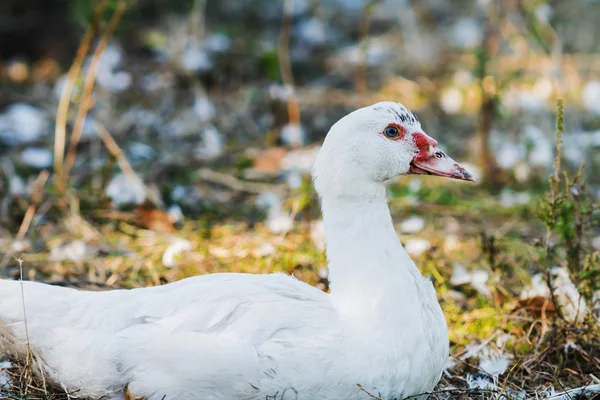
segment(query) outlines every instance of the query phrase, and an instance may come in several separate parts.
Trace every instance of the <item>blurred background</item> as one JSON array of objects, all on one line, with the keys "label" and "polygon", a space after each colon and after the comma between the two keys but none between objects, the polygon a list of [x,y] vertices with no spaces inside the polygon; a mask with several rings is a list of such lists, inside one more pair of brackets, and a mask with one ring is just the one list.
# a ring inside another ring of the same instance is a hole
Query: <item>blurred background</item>
[{"label": "blurred background", "polygon": [[[202,273],[228,271],[261,272],[285,271],[327,291],[325,246],[318,202],[309,179],[311,164],[330,126],[349,111],[384,100],[401,102],[418,115],[425,131],[477,177],[477,185],[428,177],[401,177],[388,183],[389,198],[399,237],[422,271],[434,281],[450,325],[454,363],[445,378],[454,385],[465,385],[464,373],[485,373],[484,383],[469,381],[467,387],[511,382],[515,391],[555,385],[558,378],[569,387],[593,382],[600,365],[597,316],[600,293],[600,235],[597,209],[600,181],[600,1],[486,0],[458,1],[428,0],[184,0],[93,1],[3,0],[0,7],[0,274],[96,290],[155,285]],[[570,326],[597,326],[582,337],[571,333]],[[581,341],[581,352],[557,346],[561,343]],[[557,118],[563,135],[557,166]],[[557,99],[564,100],[564,113],[557,114]],[[518,364],[509,379],[506,368]],[[23,257],[22,271],[15,257]]]}]

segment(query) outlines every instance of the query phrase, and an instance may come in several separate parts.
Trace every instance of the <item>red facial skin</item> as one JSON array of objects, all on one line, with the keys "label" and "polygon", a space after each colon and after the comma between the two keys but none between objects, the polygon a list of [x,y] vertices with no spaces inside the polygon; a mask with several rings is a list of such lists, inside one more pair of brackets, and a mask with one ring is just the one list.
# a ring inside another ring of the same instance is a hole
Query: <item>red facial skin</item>
[{"label": "red facial skin", "polygon": [[434,147],[438,145],[438,142],[434,139],[421,132],[413,134],[416,146],[419,151],[416,157],[415,155],[415,160],[424,160],[430,157],[429,153],[431,145]]},{"label": "red facial skin", "polygon": [[474,181],[473,176],[461,166],[442,152],[441,150],[437,149],[438,142],[434,139],[421,132],[418,132],[413,135],[418,152],[411,164],[409,170],[409,174],[425,174],[443,176],[449,178],[457,179],[461,180]]},{"label": "red facial skin", "polygon": [[[450,178],[462,180],[474,181],[473,176],[457,163],[453,160],[444,154],[441,150],[437,149],[438,143],[436,140],[430,137],[423,132],[417,132],[412,135],[418,151],[410,164],[407,174],[422,175],[422,174],[443,176]],[[386,139],[395,141],[404,139],[406,135],[406,129],[402,126],[396,123],[389,123],[381,133]],[[391,138],[385,135],[385,130],[392,126],[398,129],[398,136]],[[454,164],[450,168],[448,165],[448,160]],[[431,154],[433,150],[434,154]]]}]

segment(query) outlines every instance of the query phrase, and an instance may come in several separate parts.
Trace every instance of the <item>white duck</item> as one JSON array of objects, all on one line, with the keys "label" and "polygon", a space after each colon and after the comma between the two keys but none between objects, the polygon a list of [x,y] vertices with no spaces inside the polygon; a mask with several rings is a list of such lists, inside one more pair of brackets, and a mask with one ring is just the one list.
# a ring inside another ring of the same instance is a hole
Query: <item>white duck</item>
[{"label": "white duck", "polygon": [[[422,276],[396,237],[386,200],[384,181],[400,174],[430,174],[471,181],[471,175],[437,148],[437,142],[424,133],[417,118],[401,104],[385,102],[351,112],[332,127],[314,164],[314,184],[322,200],[329,263],[330,295],[285,274],[258,275],[225,273],[194,277],[160,287],[102,292],[88,292],[31,282],[23,282],[29,344],[49,379],[81,397],[169,399],[371,399],[371,394],[386,399],[399,399],[432,390],[441,376],[449,351],[447,326],[431,282]],[[26,353],[26,335],[20,282],[0,279],[0,349],[16,358]]]}]

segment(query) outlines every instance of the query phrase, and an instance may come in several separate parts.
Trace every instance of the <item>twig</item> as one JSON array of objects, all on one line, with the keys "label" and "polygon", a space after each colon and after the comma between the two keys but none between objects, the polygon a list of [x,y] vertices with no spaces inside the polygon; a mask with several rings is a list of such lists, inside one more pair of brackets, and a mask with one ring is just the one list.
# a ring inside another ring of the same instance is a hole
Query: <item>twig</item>
[{"label": "twig", "polygon": [[219,172],[206,168],[202,168],[197,173],[199,178],[208,181],[225,186],[236,191],[259,194],[268,191],[280,192],[286,187],[283,185],[276,185],[272,184],[248,182],[240,180],[231,175]]},{"label": "twig", "polygon": [[[554,171],[553,175],[550,179],[549,202],[549,211],[552,215],[551,218],[555,220],[559,188],[562,148],[562,136],[564,127],[563,118],[564,107],[562,98],[558,98],[557,103],[556,134],[557,139],[556,152],[554,163]],[[547,226],[546,237],[544,245],[544,250],[546,265],[546,283],[549,289],[552,302],[554,305],[558,316],[564,321],[570,324],[562,312],[561,307],[557,300],[551,274],[552,264],[552,251],[551,246],[552,230],[552,226]]]},{"label": "twig", "polygon": [[28,400],[6,392],[0,391],[0,398],[5,398],[15,400]]},{"label": "twig", "polygon": [[552,53],[552,46],[546,42],[541,33],[538,27],[537,22],[538,21],[534,14],[528,10],[523,2],[516,2],[517,7],[521,14],[522,19],[525,24],[531,35],[548,55]]},{"label": "twig", "polygon": [[554,376],[556,382],[567,396],[570,400],[572,400],[572,398],[570,394],[562,384],[558,378],[557,376]]},{"label": "twig", "polygon": [[30,225],[32,219],[35,213],[35,208],[37,208],[33,205],[30,205],[27,209],[27,210],[21,224],[17,234],[16,236],[16,240],[19,241],[23,239]]},{"label": "twig", "polygon": [[31,201],[35,204],[39,204],[42,200],[42,196],[41,191],[47,181],[50,173],[46,170],[42,170],[39,174],[32,186],[31,197],[30,195]]},{"label": "twig", "polygon": [[292,4],[293,0],[284,0],[282,23],[278,44],[278,57],[281,75],[284,85],[285,85],[292,89],[292,93],[287,99],[288,116],[290,124],[299,124],[301,119],[297,95],[296,94],[294,80],[289,57],[289,45],[292,9]]},{"label": "twig", "polygon": [[[570,324],[570,322],[566,318],[562,312],[561,306],[558,302],[555,292],[554,286],[552,282],[552,277],[551,268],[548,266],[546,270],[545,278],[547,286],[548,286],[552,303],[553,303],[558,316],[566,322]],[[547,262],[550,263],[550,261]]]},{"label": "twig", "polygon": [[25,303],[24,289],[23,280],[23,262],[24,260],[20,258],[15,258],[19,265],[21,293],[23,310],[24,321],[25,327],[25,331],[28,349],[28,357],[29,355],[29,338],[28,327],[26,310]]},{"label": "twig", "polygon": [[188,25],[189,32],[191,37],[196,38],[200,38],[206,35],[205,13],[207,2],[206,0],[194,0],[193,7],[188,21],[189,27]]},{"label": "twig", "polygon": [[129,163],[124,153],[114,139],[107,130],[102,123],[96,121],[96,127],[99,134],[110,153],[115,157],[120,168],[124,174],[128,176],[131,181],[135,182],[139,182],[143,184],[143,182],[137,175]]},{"label": "twig", "polygon": [[491,342],[491,341],[501,332],[497,330],[488,338],[481,343],[474,349],[470,351],[467,351],[466,349],[459,353],[455,355],[453,355],[454,358],[458,360],[464,361],[465,357],[465,354],[477,354]]},{"label": "twig", "polygon": [[360,59],[356,69],[355,81],[356,89],[359,94],[365,94],[367,91],[367,80],[366,75],[368,63],[367,64],[368,36],[372,13],[374,8],[382,0],[370,0],[363,8],[361,18],[359,24],[359,47]]},{"label": "twig", "polygon": [[23,276],[23,259],[18,257],[16,259],[19,265],[20,276],[19,280],[20,284],[22,303],[23,315],[23,319],[25,331],[26,343],[27,348],[26,355],[25,371],[32,375],[30,368],[32,368],[32,355],[29,336],[28,327],[27,315],[26,311],[24,291]]},{"label": "twig", "polygon": [[83,131],[85,120],[92,103],[92,94],[96,78],[102,55],[108,44],[110,38],[116,29],[121,17],[126,9],[126,2],[122,0],[118,2],[107,26],[100,39],[97,47],[93,55],[91,63],[86,75],[78,111],[75,122],[71,138],[70,145],[65,162],[63,176],[63,185],[66,186],[69,178],[69,175],[75,161],[77,146],[79,142]]},{"label": "twig", "polygon": [[25,236],[28,230],[32,220],[35,214],[36,208],[36,204],[41,201],[41,196],[40,192],[48,178],[49,174],[46,170],[41,171],[33,185],[31,199],[34,204],[30,204],[26,211],[25,215],[22,221],[19,229],[15,239],[18,241],[22,240]]},{"label": "twig", "polygon": [[557,114],[556,127],[557,147],[557,151],[555,156],[554,165],[554,175],[553,188],[556,192],[558,189],[558,183],[561,164],[562,142],[562,136],[564,129],[564,106],[563,99],[559,98],[557,101]]},{"label": "twig", "polygon": [[361,384],[357,384],[357,386],[360,390],[364,392],[372,398],[379,400],[384,400],[384,399],[378,396],[374,395],[364,388]]},{"label": "twig", "polygon": [[419,398],[421,396],[428,396],[447,393],[465,394],[468,393],[482,393],[497,394],[501,393],[500,391],[491,389],[482,389],[476,388],[470,389],[458,389],[455,388],[451,389],[444,389],[428,392],[421,393],[409,396],[402,399],[403,400],[407,400],[415,398]]},{"label": "twig", "polygon": [[54,163],[55,181],[57,188],[60,192],[64,191],[63,180],[63,164],[67,121],[69,105],[76,78],[79,74],[83,61],[88,51],[95,32],[95,23],[104,8],[106,1],[99,2],[94,11],[94,15],[82,39],[75,58],[69,70],[60,98],[56,116],[54,152]]},{"label": "twig", "polygon": [[483,169],[486,179],[494,189],[498,187],[497,163],[493,152],[491,151],[489,141],[491,131],[495,120],[498,114],[496,110],[498,98],[496,84],[493,80],[489,80],[491,63],[496,62],[499,46],[499,22],[498,9],[501,3],[497,2],[489,2],[485,22],[485,27],[481,45],[477,68],[479,85],[482,96],[482,102],[478,118],[476,134],[478,156],[481,167]]},{"label": "twig", "polygon": [[595,385],[584,386],[577,388],[566,390],[561,393],[557,393],[546,398],[549,399],[556,398],[565,395],[569,396],[570,399],[572,394],[576,396],[580,394],[593,393],[600,393],[600,384]]}]

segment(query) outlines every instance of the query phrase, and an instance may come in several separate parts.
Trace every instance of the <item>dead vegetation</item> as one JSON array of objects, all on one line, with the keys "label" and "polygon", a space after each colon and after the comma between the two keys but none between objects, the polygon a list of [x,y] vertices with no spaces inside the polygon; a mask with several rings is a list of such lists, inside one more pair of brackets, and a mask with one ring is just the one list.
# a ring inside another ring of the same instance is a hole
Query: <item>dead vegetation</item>
[{"label": "dead vegetation", "polygon": [[[430,397],[439,399],[462,398],[518,399],[527,398],[582,398],[576,388],[589,387],[591,399],[599,384],[600,358],[600,327],[590,293],[596,290],[597,253],[587,253],[586,237],[592,221],[584,220],[574,225],[565,225],[561,219],[592,217],[592,213],[569,205],[569,200],[585,205],[584,192],[571,190],[573,186],[583,187],[584,178],[580,171],[576,179],[568,179],[557,156],[556,173],[550,178],[549,192],[525,206],[527,212],[512,208],[499,213],[496,201],[488,199],[476,209],[468,204],[448,204],[448,198],[428,199],[429,183],[425,181],[417,193],[429,206],[418,208],[427,222],[421,236],[431,237],[432,246],[415,258],[422,271],[435,281],[449,324],[452,346],[450,364],[438,388]],[[272,234],[258,217],[258,222],[202,219],[186,222],[177,227],[158,209],[141,207],[130,213],[98,209],[88,216],[77,207],[71,207],[57,220],[29,233],[31,242],[44,241],[43,248],[23,254],[28,278],[92,290],[157,285],[194,275],[231,270],[231,264],[239,271],[253,273],[284,271],[327,290],[323,271],[327,262],[311,237],[311,225],[301,219],[285,236]],[[3,397],[15,399],[51,399],[68,398],[67,394],[33,379],[26,364],[16,362],[13,368],[4,370],[13,382],[10,390],[1,390]],[[564,293],[555,287],[563,284],[551,272],[556,265],[564,265],[578,290],[586,298],[584,316],[579,304],[564,304]],[[457,262],[490,271],[483,284],[490,292],[483,291],[473,282],[457,284],[451,281]],[[530,273],[544,274],[544,283],[550,290],[550,296],[537,295],[519,299],[519,295],[530,282]],[[461,198],[467,194],[481,195],[477,188],[440,186],[435,182],[435,187]],[[406,196],[396,193],[391,204],[398,220],[406,215]],[[458,243],[448,243],[449,226],[457,225],[471,228],[461,230]],[[483,359],[505,365],[501,374],[490,374],[482,363]],[[166,255],[177,240],[188,241],[185,250]],[[541,219],[537,226],[527,217],[537,208]],[[559,106],[558,121],[559,156],[562,110]],[[9,277],[18,278],[18,269],[9,267]],[[557,230],[574,228],[575,236]],[[571,389],[576,391],[562,397],[556,394]],[[401,235],[404,243],[414,235]],[[560,241],[553,240],[554,235],[562,235]],[[559,181],[567,185],[560,189]],[[577,257],[573,249],[580,249]]]},{"label": "dead vegetation", "polygon": [[[99,16],[108,2],[99,2],[93,22],[85,34],[66,81],[56,116],[54,174],[41,171],[29,196],[9,202],[15,236],[0,240],[4,255],[0,262],[0,272],[9,278],[20,279],[23,271],[14,257],[23,257],[25,278],[84,289],[103,290],[163,284],[194,275],[235,270],[249,273],[286,272],[327,291],[326,262],[314,223],[319,211],[308,179],[293,189],[273,179],[251,180],[244,175],[248,165],[267,164],[275,172],[288,150],[279,148],[275,157],[248,159],[244,143],[233,143],[231,154],[218,159],[215,169],[203,165],[187,183],[202,194],[203,207],[185,209],[188,218],[181,219],[166,210],[159,194],[166,189],[153,182],[169,178],[172,166],[156,166],[151,179],[142,180],[128,160],[119,139],[100,120],[94,125],[108,156],[102,171],[106,176],[90,176],[74,167],[80,149],[80,139],[88,111],[94,106],[94,70],[126,6],[119,1],[109,21],[101,21]],[[424,274],[433,280],[449,324],[452,357],[437,389],[428,397],[438,399],[559,399],[594,398],[600,390],[600,326],[599,321],[600,257],[589,243],[598,223],[597,202],[586,190],[583,165],[573,176],[561,162],[564,106],[560,102],[557,111],[557,142],[554,172],[547,185],[530,200],[506,206],[484,187],[470,187],[427,180],[408,182],[405,178],[389,185],[392,211],[397,222],[413,215],[425,222],[423,229],[401,231],[400,238],[407,248],[428,237],[424,250],[413,247],[413,257]],[[12,365],[0,364],[0,371],[11,383],[0,389],[0,399],[68,399],[76,397],[35,378],[31,371],[31,360],[10,360]],[[288,56],[290,15],[285,14],[279,39],[281,76],[294,93],[284,102],[289,124],[299,125],[301,108],[314,97],[310,90],[297,94]],[[126,209],[114,209],[104,193],[115,163],[131,182],[139,183],[148,195],[145,202]],[[295,222],[291,228],[275,233],[265,221],[265,209],[256,205],[256,198],[267,191],[285,197],[281,211]],[[319,108],[326,103],[356,104],[388,94],[382,91],[356,99],[345,92],[330,91],[327,95],[318,94]],[[487,141],[493,119],[494,93],[488,93],[479,107],[483,141]],[[358,92],[367,92],[366,38],[361,38],[361,61],[355,76]],[[80,73],[96,32],[102,32],[86,73]],[[374,0],[366,6],[360,35],[367,35]],[[81,89],[76,116],[69,117],[73,89]],[[488,74],[481,72],[482,91]],[[498,57],[497,66],[512,60]],[[66,142],[71,145],[64,158]]]}]

